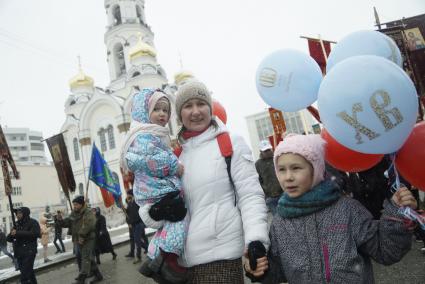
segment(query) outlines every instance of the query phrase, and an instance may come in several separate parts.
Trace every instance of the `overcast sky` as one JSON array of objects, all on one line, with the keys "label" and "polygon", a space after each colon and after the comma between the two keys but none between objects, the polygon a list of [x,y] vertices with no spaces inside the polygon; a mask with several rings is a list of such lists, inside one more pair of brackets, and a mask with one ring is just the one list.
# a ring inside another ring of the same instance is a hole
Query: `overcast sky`
[{"label": "overcast sky", "polygon": [[[154,41],[158,54],[158,62],[166,70],[169,81],[173,81],[174,74],[180,70],[180,53],[184,69],[192,72],[212,90],[215,98],[223,104],[227,111],[229,128],[248,139],[245,116],[266,110],[266,105],[257,94],[255,86],[255,71],[260,61],[272,51],[283,48],[294,48],[308,53],[306,41],[300,35],[316,37],[319,33],[322,38],[337,41],[350,32],[365,29],[374,29],[373,5],[377,7],[381,22],[390,21],[425,13],[425,0],[359,0],[355,1],[325,0],[317,1],[309,0],[146,0],[145,7],[146,18],[155,35]],[[70,92],[68,82],[78,71],[77,55],[81,55],[84,72],[94,78],[96,86],[105,87],[110,81],[106,61],[106,49],[104,43],[106,16],[103,0],[0,0],[0,123],[9,127],[26,127],[43,132],[44,138],[58,133],[65,119],[64,104]]]}]

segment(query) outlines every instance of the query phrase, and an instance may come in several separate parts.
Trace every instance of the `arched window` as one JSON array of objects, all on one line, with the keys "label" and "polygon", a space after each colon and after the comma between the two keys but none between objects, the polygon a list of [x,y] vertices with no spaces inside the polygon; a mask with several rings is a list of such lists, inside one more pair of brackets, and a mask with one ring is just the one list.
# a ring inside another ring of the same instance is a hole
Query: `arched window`
[{"label": "arched window", "polygon": [[114,54],[115,68],[117,76],[118,77],[125,73],[126,69],[124,53],[124,51],[123,47],[121,43],[117,43],[114,47]]},{"label": "arched window", "polygon": [[140,75],[140,73],[141,72],[137,71],[133,73],[132,78],[136,77]]},{"label": "arched window", "polygon": [[107,149],[106,136],[106,132],[104,128],[101,128],[98,132],[100,143],[102,153],[103,151],[104,153]]},{"label": "arched window", "polygon": [[122,23],[120,8],[118,5],[113,8],[112,12],[114,19],[114,25],[118,25]]},{"label": "arched window", "polygon": [[110,149],[114,149],[116,145],[115,144],[115,140],[113,130],[113,126],[111,125],[109,125],[107,129],[108,139],[109,143],[109,147]]},{"label": "arched window", "polygon": [[84,188],[83,183],[79,183],[79,188],[78,186],[79,190],[79,195],[84,195]]},{"label": "arched window", "polygon": [[140,23],[142,24],[144,23],[142,15],[142,11],[140,7],[138,6],[136,6],[136,8],[137,18],[138,18]]},{"label": "arched window", "polygon": [[75,161],[76,161],[80,160],[80,156],[78,143],[78,139],[74,137],[73,142],[74,157]]}]

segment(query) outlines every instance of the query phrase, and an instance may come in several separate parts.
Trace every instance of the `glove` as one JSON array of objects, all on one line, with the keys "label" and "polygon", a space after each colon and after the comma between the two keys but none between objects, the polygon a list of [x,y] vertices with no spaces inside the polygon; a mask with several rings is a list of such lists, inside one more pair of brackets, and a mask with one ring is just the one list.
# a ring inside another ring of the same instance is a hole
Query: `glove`
[{"label": "glove", "polygon": [[250,268],[253,270],[256,270],[257,266],[257,259],[262,257],[266,256],[266,249],[263,244],[259,241],[252,241],[254,242],[250,242],[248,246],[248,255]]},{"label": "glove", "polygon": [[149,214],[152,219],[156,221],[165,220],[172,222],[177,222],[183,220],[186,215],[187,211],[183,199],[179,195],[179,191],[175,191],[167,194],[159,201],[152,205],[149,210]]}]

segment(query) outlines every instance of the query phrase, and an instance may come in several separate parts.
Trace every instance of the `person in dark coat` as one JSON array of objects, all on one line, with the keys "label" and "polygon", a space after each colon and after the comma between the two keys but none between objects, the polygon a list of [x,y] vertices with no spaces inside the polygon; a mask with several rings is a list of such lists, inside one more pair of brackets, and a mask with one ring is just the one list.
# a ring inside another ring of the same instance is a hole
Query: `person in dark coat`
[{"label": "person in dark coat", "polygon": [[[55,253],[64,253],[65,251],[65,247],[62,240],[62,227],[58,219],[63,219],[62,213],[61,211],[57,211],[57,215],[54,216],[54,239],[53,243],[55,246],[57,250]],[[57,243],[58,240],[60,242],[61,247],[61,249]]]},{"label": "person in dark coat", "polygon": [[107,253],[111,253],[114,261],[116,259],[117,255],[114,250],[113,247],[109,233],[106,226],[106,218],[101,214],[99,206],[95,208],[91,208],[96,217],[96,239],[95,252],[96,260],[97,264],[100,264],[100,254]]},{"label": "person in dark coat", "polygon": [[7,235],[7,242],[14,242],[15,246],[14,245],[15,250],[14,253],[17,260],[20,272],[20,283],[25,284],[33,284],[37,283],[36,277],[33,268],[35,259],[37,252],[37,240],[40,236],[40,227],[37,221],[31,218],[30,217],[30,209],[27,207],[19,207],[15,212],[17,219],[16,226],[12,228],[11,232]]},{"label": "person in dark coat", "polygon": [[136,246],[136,257],[134,263],[141,262],[141,249],[143,248],[146,255],[149,242],[146,236],[145,231],[145,225],[142,221],[139,215],[139,207],[135,201],[134,202],[133,190],[128,190],[126,200],[127,206],[126,210],[127,216],[126,220],[129,226],[130,232],[130,238],[131,246],[129,254],[126,255],[126,257],[134,257],[134,251]]},{"label": "person in dark coat", "polygon": [[96,277],[89,283],[95,283],[103,280],[103,276],[94,260],[94,255],[96,232],[96,218],[90,209],[87,207],[84,196],[77,196],[72,200],[73,208],[72,213],[67,217],[63,219],[58,218],[62,227],[72,228],[72,241],[74,245],[74,249],[79,270],[79,274],[73,283],[74,284],[84,284],[89,275],[93,274]]},{"label": "person in dark coat", "polygon": [[389,181],[385,174],[390,165],[390,161],[384,157],[377,165],[367,170],[361,172],[349,174],[349,182],[353,198],[359,201],[373,216],[374,220],[379,220],[383,209],[383,201],[387,198],[391,198],[391,192],[389,189]]},{"label": "person in dark coat", "polygon": [[260,158],[256,161],[255,165],[259,178],[260,183],[265,195],[266,200],[266,204],[270,212],[274,215],[275,211],[279,198],[283,192],[276,177],[273,161],[273,152],[271,144],[266,140],[262,140],[260,143]]}]

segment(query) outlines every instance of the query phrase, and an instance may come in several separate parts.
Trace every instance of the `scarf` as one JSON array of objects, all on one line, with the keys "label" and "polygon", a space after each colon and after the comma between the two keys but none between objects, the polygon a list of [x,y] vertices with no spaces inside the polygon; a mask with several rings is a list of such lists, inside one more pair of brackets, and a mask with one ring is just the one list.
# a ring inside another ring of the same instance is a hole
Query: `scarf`
[{"label": "scarf", "polygon": [[294,218],[309,215],[313,213],[321,210],[329,206],[338,200],[340,196],[340,192],[336,186],[333,182],[329,180],[325,180],[314,187],[309,191],[305,193],[301,196],[294,198],[289,197],[288,194],[284,193],[279,200],[278,204],[277,211],[280,216],[284,218]]},{"label": "scarf", "polygon": [[209,127],[211,125],[207,125],[209,126],[207,127],[203,130],[199,131],[192,131],[186,130],[182,133],[182,137],[184,140],[191,139],[189,138],[195,137],[201,134],[206,131]]},{"label": "scarf", "polygon": [[130,172],[127,163],[125,156],[128,151],[130,146],[136,138],[138,134],[147,133],[151,134],[160,138],[165,144],[170,146],[169,128],[154,124],[141,123],[137,121],[133,120],[131,123],[131,127],[129,131],[126,136],[125,141],[122,147],[120,155],[120,167],[123,169],[124,173]]}]

